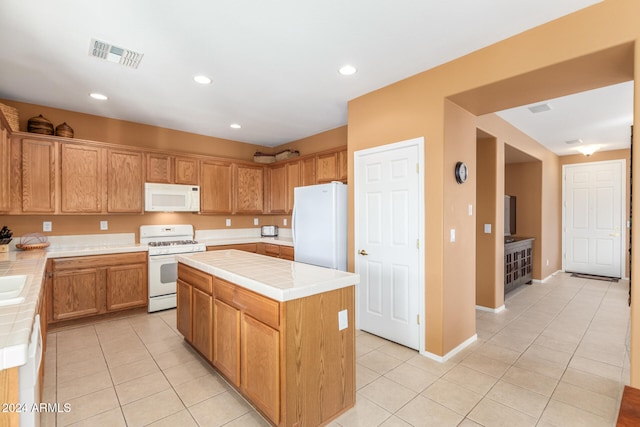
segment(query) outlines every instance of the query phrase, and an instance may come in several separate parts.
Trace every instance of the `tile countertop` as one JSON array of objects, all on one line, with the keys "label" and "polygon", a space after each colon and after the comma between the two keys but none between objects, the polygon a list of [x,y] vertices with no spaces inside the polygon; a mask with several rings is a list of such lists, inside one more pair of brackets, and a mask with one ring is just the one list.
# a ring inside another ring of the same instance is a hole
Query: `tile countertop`
[{"label": "tile countertop", "polygon": [[147,251],[147,246],[143,246],[130,242],[106,242],[103,237],[101,243],[94,246],[67,246],[54,244],[45,250],[27,251],[11,251],[4,253],[0,253],[0,276],[27,275],[27,281],[21,294],[25,299],[23,303],[7,306],[0,306],[0,370],[20,366],[26,363],[29,340],[41,291],[43,277],[44,277],[47,259],[52,258],[108,254]]},{"label": "tile countertop", "polygon": [[269,243],[284,246],[289,246],[293,247],[293,241],[291,238],[281,237],[283,238],[278,237],[274,238],[270,237],[229,237],[225,238],[206,238],[196,240],[200,243],[203,243],[207,246],[216,246],[236,244],[255,243]]},{"label": "tile countertop", "polygon": [[305,297],[358,284],[361,279],[358,274],[340,271],[282,259],[269,257],[237,250],[221,250],[190,254],[184,254],[177,257],[178,261],[202,271],[213,275],[275,300],[282,302]]}]

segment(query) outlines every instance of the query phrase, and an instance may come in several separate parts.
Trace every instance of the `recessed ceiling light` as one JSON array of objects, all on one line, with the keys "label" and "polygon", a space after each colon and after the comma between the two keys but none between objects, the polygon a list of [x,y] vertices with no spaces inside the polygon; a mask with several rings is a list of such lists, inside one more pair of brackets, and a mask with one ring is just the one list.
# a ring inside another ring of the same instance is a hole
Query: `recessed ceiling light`
[{"label": "recessed ceiling light", "polygon": [[357,70],[354,66],[350,65],[345,65],[339,69],[339,73],[346,76],[355,74]]},{"label": "recessed ceiling light", "polygon": [[91,93],[89,96],[97,100],[107,100],[108,98],[107,96],[99,93]]},{"label": "recessed ceiling light", "polygon": [[240,129],[241,127],[241,125],[237,123],[234,123],[230,125],[231,128],[236,129]]},{"label": "recessed ceiling light", "polygon": [[204,75],[197,75],[192,79],[198,83],[205,85],[206,84],[210,84],[212,83],[212,79]]}]

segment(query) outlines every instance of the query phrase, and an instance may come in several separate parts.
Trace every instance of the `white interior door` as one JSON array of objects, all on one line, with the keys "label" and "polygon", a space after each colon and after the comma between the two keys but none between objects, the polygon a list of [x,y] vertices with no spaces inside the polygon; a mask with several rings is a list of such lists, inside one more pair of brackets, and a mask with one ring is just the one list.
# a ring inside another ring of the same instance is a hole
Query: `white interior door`
[{"label": "white interior door", "polygon": [[623,216],[625,199],[623,197],[625,184],[624,175],[626,168],[624,159],[615,161],[597,162],[564,166],[563,215],[564,271],[614,277],[622,277],[623,255],[624,251],[623,226],[624,220]]},{"label": "white interior door", "polygon": [[418,316],[423,308],[420,286],[422,276],[420,243],[422,239],[423,198],[421,180],[422,138],[368,150],[356,152],[354,172],[355,188],[355,261],[356,271],[361,277],[357,298],[357,316],[359,328],[414,349],[420,349],[420,328]]}]

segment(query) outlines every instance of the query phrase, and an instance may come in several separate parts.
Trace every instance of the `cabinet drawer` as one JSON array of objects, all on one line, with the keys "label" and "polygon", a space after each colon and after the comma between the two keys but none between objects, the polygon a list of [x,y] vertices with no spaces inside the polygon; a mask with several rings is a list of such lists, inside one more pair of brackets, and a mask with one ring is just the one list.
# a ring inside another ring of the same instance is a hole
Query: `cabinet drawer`
[{"label": "cabinet drawer", "polygon": [[147,252],[135,252],[133,253],[126,253],[106,255],[85,256],[64,258],[56,258],[52,260],[52,267],[54,271],[57,271],[73,269],[96,268],[117,265],[124,265],[142,263],[147,263]]},{"label": "cabinet drawer", "polygon": [[280,254],[280,246],[278,245],[266,243],[264,245],[264,249],[265,255],[271,256],[274,257],[278,257]]},{"label": "cabinet drawer", "polygon": [[197,270],[185,265],[181,263],[178,263],[178,276],[181,280],[210,295],[212,294],[212,289],[213,279],[210,275]]},{"label": "cabinet drawer", "polygon": [[284,259],[290,260],[294,260],[294,248],[289,246],[280,246],[280,257]]},{"label": "cabinet drawer", "polygon": [[279,329],[279,303],[275,301],[235,285],[216,277],[215,280],[214,297],[221,300],[260,321],[276,329]]}]

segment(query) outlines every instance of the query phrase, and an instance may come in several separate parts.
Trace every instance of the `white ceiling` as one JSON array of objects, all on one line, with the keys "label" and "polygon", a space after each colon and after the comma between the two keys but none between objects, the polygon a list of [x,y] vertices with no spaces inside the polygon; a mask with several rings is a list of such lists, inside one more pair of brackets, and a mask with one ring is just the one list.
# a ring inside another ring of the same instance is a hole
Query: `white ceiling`
[{"label": "white ceiling", "polygon": [[[16,0],[0,2],[2,52],[0,56],[0,97],[272,147],[344,125],[347,121],[347,102],[351,99],[456,58],[592,4],[600,0],[404,0],[393,2],[382,0],[137,0],[85,1]],[[607,121],[628,127],[631,107],[628,103],[631,89],[626,85],[605,102],[603,90],[587,101],[553,100],[551,113],[565,113],[557,123],[545,122],[543,114],[528,117],[516,110],[501,113],[517,126],[546,145],[569,139],[605,138],[609,142],[621,143],[625,135],[596,134],[595,120],[606,117],[597,107],[606,105]],[[94,38],[145,54],[137,70],[88,56],[90,39]],[[348,62],[359,70],[354,76],[339,76],[337,69]],[[195,74],[206,74],[213,79],[212,85],[200,86],[191,79]],[[90,92],[104,93],[110,100],[102,102],[87,97]],[[230,129],[232,123],[241,123],[242,129]],[[567,116],[586,120],[569,123]],[[583,108],[577,112],[568,112],[577,105]]]}]

